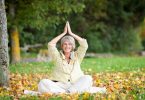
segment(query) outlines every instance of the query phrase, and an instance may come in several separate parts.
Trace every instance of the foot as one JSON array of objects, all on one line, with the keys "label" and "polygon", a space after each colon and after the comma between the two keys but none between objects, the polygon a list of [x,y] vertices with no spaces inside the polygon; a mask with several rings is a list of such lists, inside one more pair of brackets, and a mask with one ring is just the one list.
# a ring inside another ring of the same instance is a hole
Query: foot
[{"label": "foot", "polygon": [[105,87],[100,88],[102,87],[92,87],[86,92],[93,93],[106,93],[107,91]]},{"label": "foot", "polygon": [[38,96],[36,95],[41,94],[39,92],[28,90],[24,90],[24,94]]}]

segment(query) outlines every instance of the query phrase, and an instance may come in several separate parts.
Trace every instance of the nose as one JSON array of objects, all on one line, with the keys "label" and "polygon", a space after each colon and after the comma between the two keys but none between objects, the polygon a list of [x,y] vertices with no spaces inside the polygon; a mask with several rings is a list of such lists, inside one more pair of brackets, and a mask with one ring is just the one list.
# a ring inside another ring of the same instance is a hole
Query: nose
[{"label": "nose", "polygon": [[68,44],[66,44],[66,47],[70,47],[70,45]]}]

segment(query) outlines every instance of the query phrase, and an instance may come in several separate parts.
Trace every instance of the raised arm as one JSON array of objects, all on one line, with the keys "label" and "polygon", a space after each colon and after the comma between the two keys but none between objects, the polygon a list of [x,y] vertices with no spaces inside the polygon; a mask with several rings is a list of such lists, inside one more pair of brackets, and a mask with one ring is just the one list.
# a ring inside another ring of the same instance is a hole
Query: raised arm
[{"label": "raised arm", "polygon": [[59,35],[53,39],[48,43],[48,45],[55,46],[58,41],[67,33],[67,22],[64,29],[64,32]]},{"label": "raised arm", "polygon": [[72,32],[68,21],[67,23],[68,33],[72,36],[78,41],[80,45],[75,53],[76,53],[79,61],[81,63],[85,55],[86,51],[88,47],[88,45],[86,39],[80,37]]},{"label": "raised arm", "polygon": [[48,43],[48,51],[49,57],[53,60],[51,61],[58,62],[60,61],[60,55],[58,49],[56,48],[56,44],[67,32],[67,22],[64,29],[64,32],[53,39]]},{"label": "raised arm", "polygon": [[67,23],[68,33],[72,36],[78,41],[82,41],[84,39],[82,38],[81,37],[77,35],[72,32],[68,21]]}]

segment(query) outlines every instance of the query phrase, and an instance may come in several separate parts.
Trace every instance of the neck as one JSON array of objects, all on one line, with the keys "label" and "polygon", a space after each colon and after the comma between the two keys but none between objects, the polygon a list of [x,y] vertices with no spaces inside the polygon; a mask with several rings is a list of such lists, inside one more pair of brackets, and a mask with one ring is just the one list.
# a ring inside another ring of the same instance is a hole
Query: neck
[{"label": "neck", "polygon": [[69,52],[64,52],[64,54],[66,58],[70,58],[70,54],[72,53]]}]

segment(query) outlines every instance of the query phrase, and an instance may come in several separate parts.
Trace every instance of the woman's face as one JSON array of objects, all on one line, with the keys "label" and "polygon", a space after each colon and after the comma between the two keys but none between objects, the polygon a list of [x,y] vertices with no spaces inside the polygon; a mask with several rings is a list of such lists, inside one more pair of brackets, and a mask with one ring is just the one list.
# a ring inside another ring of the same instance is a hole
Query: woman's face
[{"label": "woman's face", "polygon": [[63,52],[67,52],[65,53],[71,52],[73,48],[72,44],[68,41],[64,41],[63,45],[62,43],[62,48]]}]

